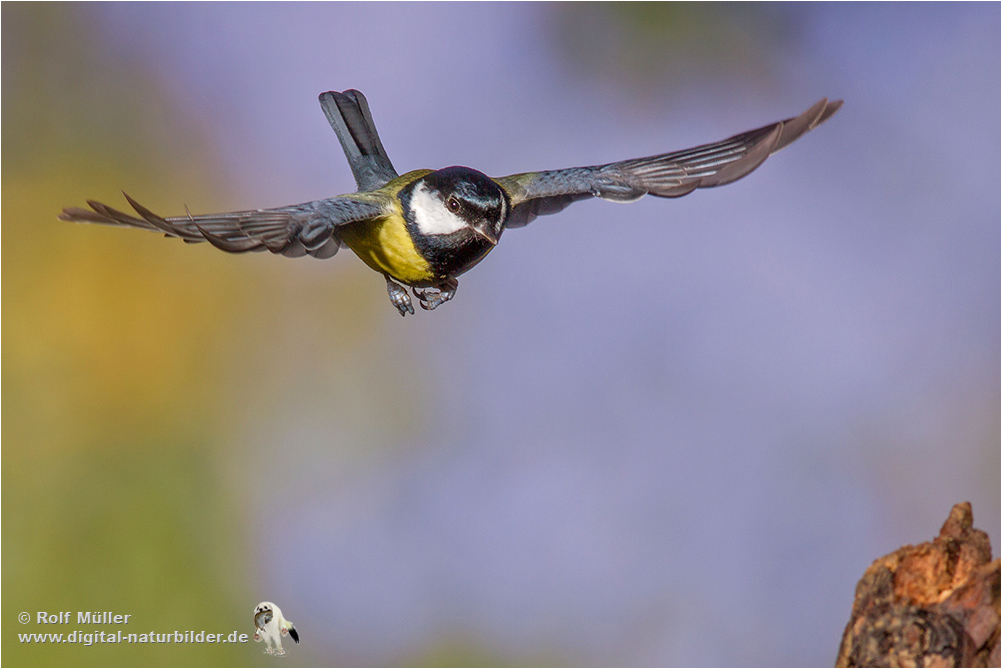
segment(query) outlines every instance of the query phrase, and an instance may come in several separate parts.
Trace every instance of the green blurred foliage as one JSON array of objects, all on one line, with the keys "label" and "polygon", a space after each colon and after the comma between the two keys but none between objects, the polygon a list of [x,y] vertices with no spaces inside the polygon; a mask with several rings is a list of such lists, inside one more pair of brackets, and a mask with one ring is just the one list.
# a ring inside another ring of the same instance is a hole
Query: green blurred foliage
[{"label": "green blurred foliage", "polygon": [[[255,554],[244,534],[254,518],[247,453],[238,449],[247,419],[267,420],[274,398],[308,399],[307,416],[346,396],[367,364],[379,373],[340,411],[351,412],[375,397],[410,398],[413,386],[386,381],[394,371],[412,372],[405,354],[385,356],[373,332],[385,313],[385,296],[364,267],[340,273],[336,283],[317,271],[291,274],[283,259],[229,256],[148,233],[58,222],[60,208],[96,197],[116,206],[117,188],[124,186],[154,210],[176,209],[168,194],[209,207],[231,207],[205,128],[176,110],[164,86],[149,73],[105,52],[86,5],[7,3],[2,5],[2,219],[3,582],[4,664],[22,666],[97,665],[243,665],[264,661],[260,645],[42,645],[18,643],[17,633],[74,631],[76,625],[35,625],[36,611],[78,611],[110,610],[132,614],[131,632],[200,630],[252,632],[251,609],[261,599]],[[359,411],[361,430],[379,424],[362,444],[375,447],[397,441],[416,421],[421,403],[408,401],[391,422]],[[358,361],[339,371],[336,352],[352,348]],[[13,624],[20,611],[32,614],[32,624]],[[331,437],[332,453],[349,440]],[[331,355],[319,361],[315,347]],[[316,347],[296,345],[307,337]]]},{"label": "green blurred foliage", "polygon": [[[182,620],[193,629],[234,630],[249,626],[229,605],[246,566],[240,564],[238,527],[231,523],[232,504],[218,493],[218,448],[213,445],[220,374],[212,353],[235,324],[214,308],[235,281],[215,265],[193,256],[166,257],[122,231],[70,226],[54,219],[61,207],[125,182],[141,189],[168,182],[201,194],[212,186],[210,163],[200,141],[167,142],[166,133],[184,124],[154,82],[103,57],[75,6],[3,4],[3,265],[3,620],[13,621],[21,610],[33,615],[30,625],[6,625],[4,664],[27,666],[79,665],[244,664],[255,654],[221,646],[20,644],[16,633],[74,631],[76,610],[111,610],[134,615],[127,631],[174,630]],[[72,625],[36,625],[33,619],[39,610],[74,611]],[[233,576],[221,580],[220,563],[227,563]],[[198,138],[198,129],[189,125],[181,137]]]}]

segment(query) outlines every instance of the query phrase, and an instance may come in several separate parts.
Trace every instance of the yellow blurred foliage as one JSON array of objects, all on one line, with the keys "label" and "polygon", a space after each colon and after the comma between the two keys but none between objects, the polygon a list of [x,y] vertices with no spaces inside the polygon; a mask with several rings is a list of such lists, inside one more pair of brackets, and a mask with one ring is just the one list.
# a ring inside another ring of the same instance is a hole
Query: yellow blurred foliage
[{"label": "yellow blurred foliage", "polygon": [[[219,438],[229,402],[225,388],[232,374],[233,356],[255,343],[243,336],[247,295],[269,280],[254,261],[232,264],[232,259],[143,232],[65,223],[55,218],[63,206],[83,204],[86,197],[113,198],[117,186],[155,194],[177,191],[200,201],[212,201],[218,187],[210,149],[197,123],[182,118],[149,75],[104,56],[84,7],[68,5],[3,5],[3,77],[2,266],[3,618],[13,621],[20,611],[123,610],[148,629],[173,630],[183,621],[197,630],[249,627],[242,613],[254,604],[240,586],[254,566],[241,557],[241,499],[227,494],[227,440]],[[4,626],[4,663],[21,666],[195,664],[246,664],[258,656],[253,648],[136,645],[89,647],[67,644],[21,644],[16,632],[72,632],[31,624]]]},{"label": "yellow blurred foliage", "polygon": [[[4,425],[5,442],[20,440],[42,425],[51,439],[35,443],[42,448],[65,449],[90,445],[112,425],[136,427],[181,415],[189,423],[203,417],[219,387],[211,353],[232,332],[234,311],[214,308],[233,292],[236,275],[200,254],[172,253],[151,246],[164,243],[151,234],[143,241],[141,233],[87,226],[76,227],[54,219],[60,204],[79,189],[72,174],[58,172],[47,178],[3,180],[4,401],[9,413]],[[120,174],[104,183],[125,181]],[[22,390],[16,394],[7,391],[12,387]]]}]

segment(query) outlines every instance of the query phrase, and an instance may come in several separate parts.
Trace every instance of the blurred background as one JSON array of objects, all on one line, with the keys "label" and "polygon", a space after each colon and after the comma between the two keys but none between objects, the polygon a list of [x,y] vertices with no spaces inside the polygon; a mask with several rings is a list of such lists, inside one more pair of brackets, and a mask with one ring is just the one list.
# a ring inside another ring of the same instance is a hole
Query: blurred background
[{"label": "blurred background", "polygon": [[[128,631],[253,631],[252,609],[260,600],[276,601],[303,636],[288,661],[305,665],[831,665],[858,581],[870,561],[903,545],[932,539],[954,503],[970,499],[976,522],[998,547],[1000,522],[1000,6],[985,4],[87,4],[2,4],[3,638],[5,665],[266,665],[262,645],[20,645],[15,632],[70,632],[78,626],[14,625],[17,612],[107,610],[133,615]],[[506,234],[497,251],[463,279],[456,300],[403,320],[388,302],[383,280],[346,250],[330,261],[230,255],[141,232],[59,222],[56,213],[91,197],[124,209],[122,189],[161,215],[279,206],[352,191],[354,179],[316,100],[320,91],[362,89],[397,170],[465,164],[494,175],[605,162],[690,147],[797,114],[823,96],[847,100],[840,114],[736,184],[670,201],[648,198],[626,207],[593,200]]]}]

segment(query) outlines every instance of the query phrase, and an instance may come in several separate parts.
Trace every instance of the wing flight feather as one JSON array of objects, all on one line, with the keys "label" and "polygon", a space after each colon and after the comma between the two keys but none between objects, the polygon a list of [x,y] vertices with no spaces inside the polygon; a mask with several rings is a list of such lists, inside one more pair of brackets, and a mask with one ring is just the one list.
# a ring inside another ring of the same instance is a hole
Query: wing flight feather
[{"label": "wing flight feather", "polygon": [[697,189],[723,185],[744,177],[758,167],[767,158],[830,118],[842,106],[842,102],[822,99],[801,115],[742,133],[721,141],[675,152],[596,166],[518,174],[497,179],[512,200],[513,210],[506,227],[521,227],[539,216],[559,212],[574,202],[594,196],[612,201],[629,202],[648,194],[660,197],[681,197]]},{"label": "wing flight feather", "polygon": [[65,221],[96,223],[138,228],[164,233],[167,237],[177,237],[188,243],[207,242],[224,251],[235,253],[265,250],[290,257],[309,255],[318,258],[328,258],[334,255],[340,246],[339,228],[345,224],[377,217],[386,213],[384,204],[374,197],[342,196],[274,209],[255,210],[193,216],[189,212],[185,216],[165,217],[158,216],[123,193],[138,216],[128,214],[96,201],[87,201],[91,209],[73,207],[64,209],[58,218]]}]

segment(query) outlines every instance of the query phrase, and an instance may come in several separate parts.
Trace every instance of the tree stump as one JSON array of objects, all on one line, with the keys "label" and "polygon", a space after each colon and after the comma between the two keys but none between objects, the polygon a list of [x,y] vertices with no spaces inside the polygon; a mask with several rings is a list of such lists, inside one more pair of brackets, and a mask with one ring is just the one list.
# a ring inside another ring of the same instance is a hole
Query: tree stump
[{"label": "tree stump", "polygon": [[851,616],[845,629],[835,667],[1000,667],[1000,560],[992,561],[989,538],[983,531],[974,529],[971,505],[966,502],[954,506],[936,539],[914,546],[908,545],[875,561],[866,571],[857,585]]}]

